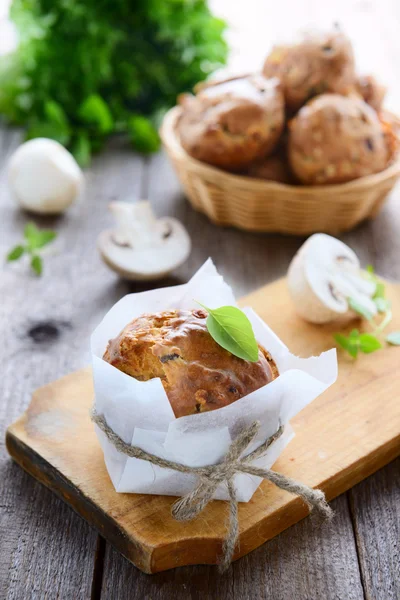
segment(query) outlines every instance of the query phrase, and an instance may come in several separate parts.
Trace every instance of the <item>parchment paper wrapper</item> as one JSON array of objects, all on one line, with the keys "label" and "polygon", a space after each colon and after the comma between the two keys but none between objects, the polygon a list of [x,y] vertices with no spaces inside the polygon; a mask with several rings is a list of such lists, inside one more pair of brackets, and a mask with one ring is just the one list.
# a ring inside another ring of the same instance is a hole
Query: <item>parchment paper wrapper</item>
[{"label": "parchment paper wrapper", "polygon": [[[317,357],[302,359],[291,354],[288,349],[251,308],[244,309],[251,322],[258,342],[272,354],[281,375],[269,384],[225,407],[212,411],[176,419],[160,379],[141,382],[123,373],[102,359],[109,339],[116,337],[130,321],[144,313],[152,313],[175,308],[188,309],[199,308],[194,299],[212,308],[236,304],[232,291],[215,269],[212,261],[208,260],[187,284],[127,295],[114,305],[94,332],[91,340],[96,411],[105,416],[107,423],[128,443],[161,457],[191,466],[202,466],[218,463],[226,453],[231,442],[242,428],[250,425],[256,420],[261,422],[259,433],[248,452],[253,450],[276,431],[281,423],[285,426],[282,436],[271,445],[267,453],[252,464],[269,469],[295,434],[289,424],[291,418],[334,383],[337,377],[336,349],[332,349]],[[192,490],[196,481],[195,476],[157,467],[145,461],[127,457],[116,451],[96,426],[96,432],[103,450],[109,475],[117,492],[174,495],[180,496]],[[238,474],[234,479],[239,502],[248,502],[262,480],[247,474]],[[215,499],[228,499],[227,490],[223,484],[215,492]]]}]

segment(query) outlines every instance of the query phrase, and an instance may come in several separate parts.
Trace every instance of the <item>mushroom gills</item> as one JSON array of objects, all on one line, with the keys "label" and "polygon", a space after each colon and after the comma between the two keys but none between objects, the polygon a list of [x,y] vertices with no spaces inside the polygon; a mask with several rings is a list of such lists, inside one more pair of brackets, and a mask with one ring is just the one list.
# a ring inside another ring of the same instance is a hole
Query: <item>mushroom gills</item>
[{"label": "mushroom gills", "polygon": [[158,279],[167,275],[174,269],[181,265],[189,256],[191,248],[191,240],[185,228],[178,220],[168,217],[157,219],[152,210],[150,203],[146,201],[138,202],[115,202],[110,205],[110,209],[116,219],[116,229],[101,232],[98,241],[98,248],[105,263],[124,278],[131,280],[147,280]]},{"label": "mushroom gills", "polygon": [[333,237],[325,234],[315,234],[304,243],[290,264],[288,272],[288,284],[289,292],[295,304],[297,313],[306,320],[315,323],[325,323],[334,321],[338,319],[349,319],[355,317],[355,313],[349,306],[350,297],[371,315],[375,315],[377,310],[373,297],[377,285],[372,281],[367,279],[365,273],[360,267],[359,259],[353,250],[340,241]]}]

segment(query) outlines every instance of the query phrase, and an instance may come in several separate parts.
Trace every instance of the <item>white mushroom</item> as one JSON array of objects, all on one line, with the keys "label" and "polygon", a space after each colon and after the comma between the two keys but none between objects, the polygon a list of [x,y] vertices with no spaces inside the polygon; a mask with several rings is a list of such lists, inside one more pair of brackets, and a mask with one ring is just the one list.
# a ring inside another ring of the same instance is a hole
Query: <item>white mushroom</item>
[{"label": "white mushroom", "polygon": [[303,245],[293,259],[288,269],[288,284],[289,292],[295,304],[296,310],[301,317],[310,322],[317,323],[326,323],[341,319],[346,320],[354,318],[355,314],[349,305],[349,297],[354,300],[373,316],[378,312],[373,298],[377,284],[367,278],[361,269],[358,257],[348,246],[335,238],[325,234],[314,234]]},{"label": "white mushroom", "polygon": [[188,258],[191,248],[190,238],[185,228],[178,220],[168,217],[156,219],[148,200],[134,203],[122,202],[114,202],[110,204],[110,208],[116,220],[116,229],[103,231],[98,238],[98,247],[103,260],[107,265],[126,279],[133,280],[148,280],[161,278],[179,266]]},{"label": "white mushroom", "polygon": [[19,147],[11,157],[8,169],[8,176],[10,188],[17,201],[24,209],[41,214],[59,214],[69,207],[78,196],[83,186],[83,176],[80,168],[71,154],[60,144],[53,140],[45,138],[37,138],[26,142]]}]

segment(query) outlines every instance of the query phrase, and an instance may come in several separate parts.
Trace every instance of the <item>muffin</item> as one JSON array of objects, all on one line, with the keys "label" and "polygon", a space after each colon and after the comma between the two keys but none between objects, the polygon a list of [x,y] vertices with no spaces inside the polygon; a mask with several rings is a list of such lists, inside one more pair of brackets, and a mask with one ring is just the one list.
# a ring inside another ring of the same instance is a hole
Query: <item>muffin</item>
[{"label": "muffin", "polygon": [[357,90],[365,102],[371,106],[377,111],[380,111],[382,108],[383,101],[386,94],[386,87],[381,84],[371,75],[360,76],[357,80]]},{"label": "muffin", "polygon": [[176,417],[188,415],[217,409],[227,405],[269,383],[278,376],[278,370],[270,354],[260,347],[258,362],[251,362],[238,358],[217,344],[208,332],[206,325],[207,311],[200,310],[174,310],[152,314],[145,314],[135,319],[125,327],[117,337],[109,342],[103,359],[127,374],[141,381],[160,378]]},{"label": "muffin", "polygon": [[333,184],[346,182],[373,173],[381,171],[387,166],[389,155],[382,125],[375,111],[359,98],[348,98],[333,94],[325,94],[314,99],[301,109],[296,117],[289,124],[289,135],[288,155],[291,168],[300,181],[306,184]]},{"label": "muffin", "polygon": [[241,171],[257,158],[266,156],[274,150],[284,126],[284,99],[278,80],[266,80],[262,75],[250,75],[201,86],[196,96],[184,95],[179,99],[183,110],[178,123],[178,131],[183,148],[194,158],[212,165],[231,171]]},{"label": "muffin", "polygon": [[263,73],[265,77],[278,77],[282,84],[285,100],[289,110],[295,112],[311,98],[320,94],[330,92],[346,95],[355,91],[356,77],[353,50],[350,40],[340,31],[335,30],[327,33],[319,32],[307,33],[302,36],[298,43],[274,46],[264,64]]},{"label": "muffin", "polygon": [[280,154],[275,154],[262,160],[254,163],[248,169],[246,174],[251,177],[288,184],[294,184],[294,178],[291,172],[286,158]]}]

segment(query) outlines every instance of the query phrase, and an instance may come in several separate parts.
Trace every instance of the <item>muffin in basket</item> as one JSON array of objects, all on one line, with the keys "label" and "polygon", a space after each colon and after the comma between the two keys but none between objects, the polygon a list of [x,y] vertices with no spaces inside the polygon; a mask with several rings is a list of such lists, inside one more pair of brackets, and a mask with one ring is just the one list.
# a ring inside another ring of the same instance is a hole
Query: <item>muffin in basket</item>
[{"label": "muffin in basket", "polygon": [[387,91],[386,87],[377,81],[375,77],[371,75],[362,75],[357,80],[357,90],[365,102],[372,106],[376,111],[380,111]]},{"label": "muffin in basket", "polygon": [[171,310],[154,314],[145,314],[129,323],[117,337],[110,341],[103,358],[118,369],[141,381],[160,378],[176,417],[217,409],[229,404],[267,384],[278,376],[278,370],[270,354],[259,346],[259,362],[250,362],[233,355],[214,341],[206,327],[207,312],[201,309],[196,310]]},{"label": "muffin in basket", "polygon": [[288,109],[294,112],[300,108],[307,100],[319,94],[330,92],[346,95],[356,91],[356,80],[354,59],[352,46],[350,41],[342,32],[335,30],[331,32],[309,32],[302,35],[299,42],[288,45],[278,45],[273,47],[264,64],[263,73],[265,77],[278,77],[282,84],[285,99]]},{"label": "muffin in basket", "polygon": [[382,125],[376,112],[367,104],[357,98],[349,98],[333,94],[325,94],[315,98],[302,108],[290,124],[288,155],[293,172],[305,184],[333,184],[346,182],[370,174],[382,171],[388,165],[389,153]]},{"label": "muffin in basket", "polygon": [[284,102],[279,83],[276,79],[266,80],[261,74],[229,79],[221,82],[201,86],[196,96],[186,95],[181,97],[180,102],[183,110],[178,123],[178,130],[182,146],[190,155],[199,160],[232,171],[240,171],[257,158],[267,156],[275,147],[284,127]]}]

